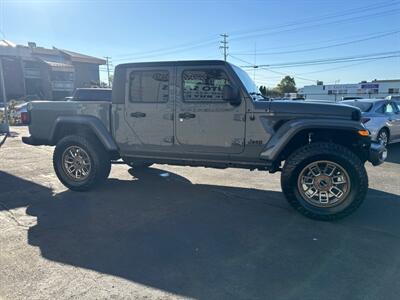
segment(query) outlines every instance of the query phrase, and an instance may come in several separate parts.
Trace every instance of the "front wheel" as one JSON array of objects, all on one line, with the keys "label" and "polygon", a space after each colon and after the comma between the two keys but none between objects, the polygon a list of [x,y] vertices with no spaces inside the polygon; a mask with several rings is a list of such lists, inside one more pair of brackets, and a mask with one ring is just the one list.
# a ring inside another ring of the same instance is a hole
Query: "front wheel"
[{"label": "front wheel", "polygon": [[111,168],[111,162],[106,152],[100,143],[91,138],[73,135],[62,138],[57,144],[53,156],[53,165],[57,176],[62,183],[69,189],[77,191],[83,191],[88,190],[94,186],[107,178]]},{"label": "front wheel", "polygon": [[388,145],[389,141],[389,133],[387,129],[386,128],[382,128],[379,132],[377,136],[377,140],[381,143],[386,147]]},{"label": "front wheel", "polygon": [[281,176],[281,181],[282,189],[288,201],[294,208],[307,217],[314,219],[327,221],[340,219],[351,214],[360,206],[364,199],[368,188],[368,177],[364,165],[356,155],[347,148],[338,144],[337,143],[314,143],[304,146],[297,150],[286,160]]}]

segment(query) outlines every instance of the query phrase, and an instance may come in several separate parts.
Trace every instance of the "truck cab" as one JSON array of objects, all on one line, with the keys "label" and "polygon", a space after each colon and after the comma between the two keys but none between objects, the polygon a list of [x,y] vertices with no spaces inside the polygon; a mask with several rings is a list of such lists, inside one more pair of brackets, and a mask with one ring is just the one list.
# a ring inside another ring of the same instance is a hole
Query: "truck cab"
[{"label": "truck cab", "polygon": [[[118,66],[116,70],[113,95],[113,118],[125,121],[118,123],[118,127],[112,128],[122,156],[136,156],[142,152],[146,152],[146,156],[153,155],[155,160],[159,156],[169,156],[182,159],[199,160],[212,157],[216,161],[222,161],[228,157],[238,161],[244,160],[246,127],[246,111],[252,103],[245,95],[241,80],[230,65],[220,61],[193,62],[128,64]],[[256,86],[251,86],[251,92],[255,92]]]}]

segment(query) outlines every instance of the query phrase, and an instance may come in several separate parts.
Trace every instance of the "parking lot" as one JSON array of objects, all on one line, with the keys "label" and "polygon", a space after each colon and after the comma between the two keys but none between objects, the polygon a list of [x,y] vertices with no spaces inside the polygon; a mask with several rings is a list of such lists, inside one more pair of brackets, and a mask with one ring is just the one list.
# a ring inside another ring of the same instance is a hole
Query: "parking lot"
[{"label": "parking lot", "polygon": [[62,298],[91,299],[113,298],[168,299],[184,298],[207,299],[400,299],[400,144],[390,146],[388,162],[375,168],[368,164],[370,187],[366,201],[355,214],[341,221],[332,223],[312,221],[295,212],[286,202],[280,190],[279,173],[272,175],[265,172],[230,169],[224,170],[156,165],[147,170],[132,170],[122,165],[113,166],[111,176],[104,185],[91,192],[79,193],[67,190],[60,184],[52,169],[52,147],[32,147],[22,144],[21,136],[28,134],[25,127],[12,127],[13,134],[0,149],[0,299],[58,299]]}]

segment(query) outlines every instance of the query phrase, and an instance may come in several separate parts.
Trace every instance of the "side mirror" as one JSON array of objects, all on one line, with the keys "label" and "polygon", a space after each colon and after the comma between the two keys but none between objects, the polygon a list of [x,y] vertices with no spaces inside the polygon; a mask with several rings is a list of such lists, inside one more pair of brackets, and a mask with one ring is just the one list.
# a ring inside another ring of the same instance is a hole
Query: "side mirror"
[{"label": "side mirror", "polygon": [[223,90],[223,99],[231,104],[235,106],[240,105],[241,101],[240,95],[239,93],[239,89],[230,85],[224,85]]}]

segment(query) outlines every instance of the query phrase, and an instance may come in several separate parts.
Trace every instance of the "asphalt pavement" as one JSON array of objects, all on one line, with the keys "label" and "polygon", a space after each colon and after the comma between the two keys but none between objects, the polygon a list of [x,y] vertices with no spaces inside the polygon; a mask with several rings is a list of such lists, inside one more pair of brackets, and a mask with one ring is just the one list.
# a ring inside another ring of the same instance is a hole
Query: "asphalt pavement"
[{"label": "asphalt pavement", "polygon": [[223,170],[155,165],[146,170],[134,170],[122,165],[113,166],[111,175],[104,185],[90,192],[80,193],[70,191],[60,184],[54,173],[52,165],[52,147],[33,147],[22,144],[21,136],[28,134],[25,127],[13,127],[14,134],[0,149],[0,298],[7,299],[237,299],[400,299],[400,144],[390,146],[388,162],[378,167],[367,166],[371,186],[366,201],[356,213],[346,219],[335,222],[321,222],[310,220],[298,214],[287,204],[280,189],[279,173],[272,175],[265,172],[230,169]]}]

